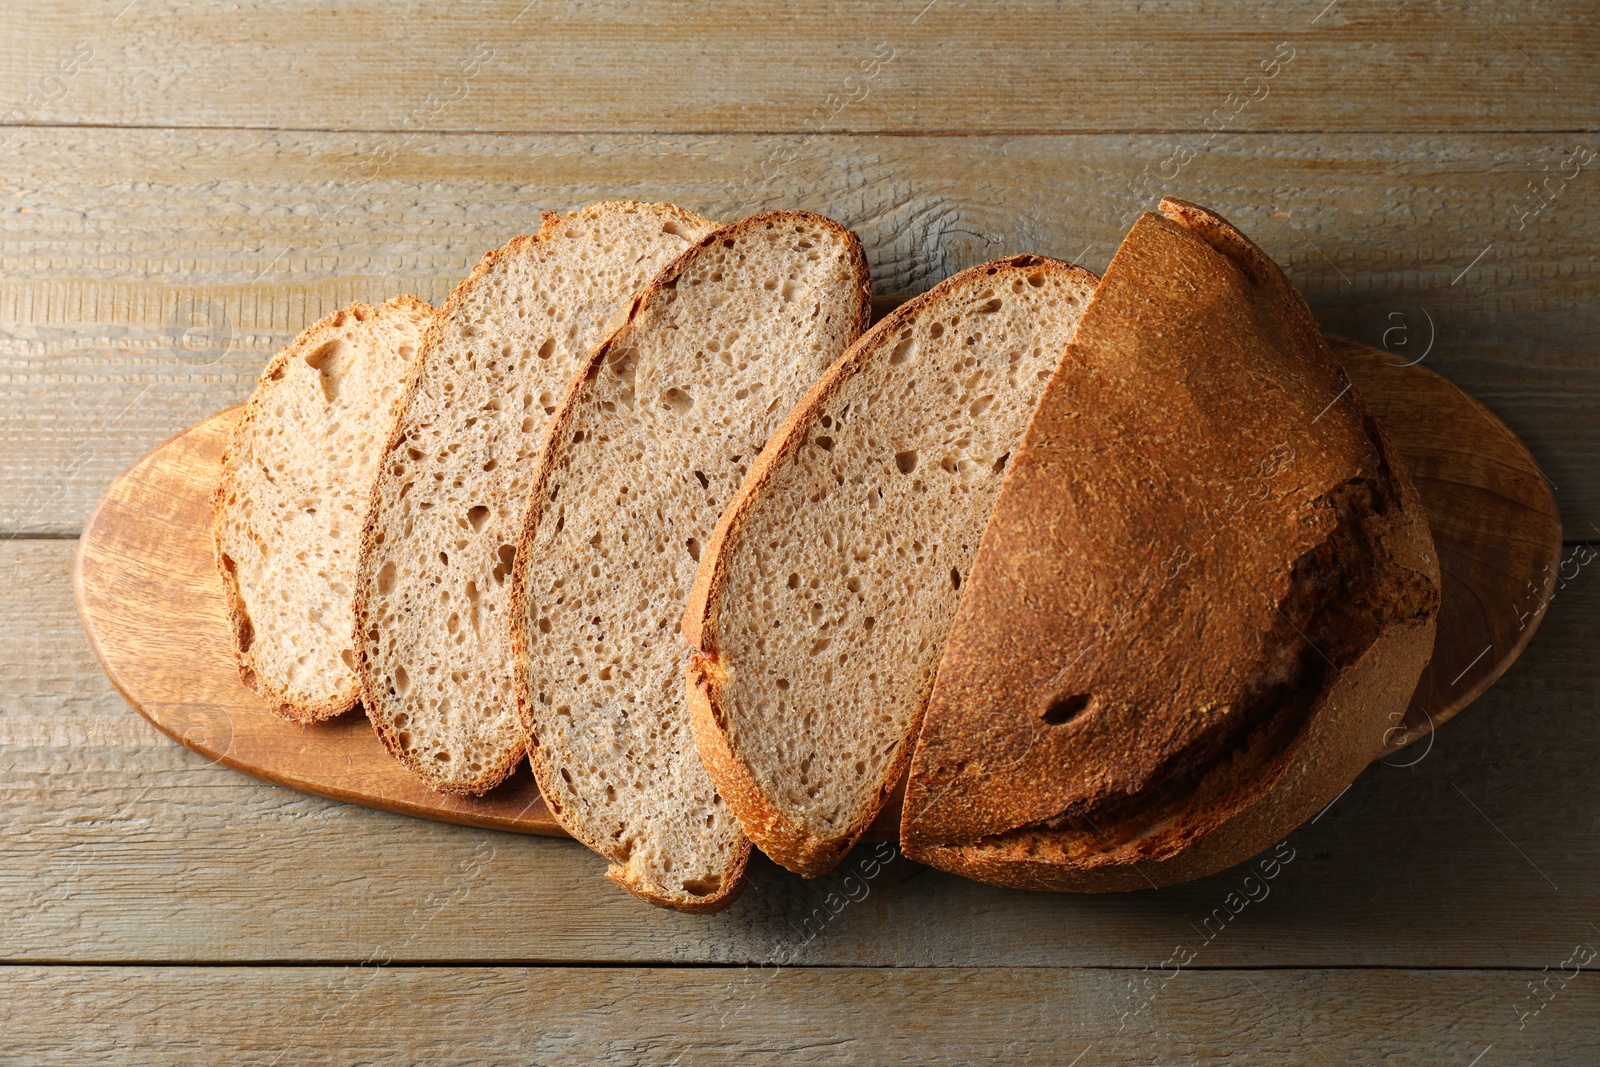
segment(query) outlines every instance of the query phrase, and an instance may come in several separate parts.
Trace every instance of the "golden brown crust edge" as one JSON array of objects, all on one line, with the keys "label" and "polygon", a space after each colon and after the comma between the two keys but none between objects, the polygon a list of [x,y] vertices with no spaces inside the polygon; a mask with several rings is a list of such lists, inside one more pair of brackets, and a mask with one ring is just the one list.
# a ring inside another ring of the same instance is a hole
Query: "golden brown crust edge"
[{"label": "golden brown crust edge", "polygon": [[434,315],[434,307],[407,293],[388,300],[381,308],[360,301],[341,308],[308,327],[269,360],[258,377],[257,384],[230,436],[220,464],[221,473],[211,496],[213,558],[222,583],[236,665],[243,685],[267,701],[273,713],[304,726],[324,721],[351,711],[360,701],[360,685],[356,680],[334,699],[312,703],[297,702],[265,683],[251,666],[244,645],[249,623],[241,605],[236,575],[225,563],[221,543],[223,501],[231,484],[238,442],[251,431],[265,401],[265,388],[272,374],[301,352],[310,348],[352,316],[360,320],[391,307],[421,317]]},{"label": "golden brown crust edge", "polygon": [[[1194,837],[1182,851],[1163,859],[1116,863],[1114,853],[1099,866],[1038,857],[1027,840],[990,839],[963,845],[939,845],[902,830],[906,855],[946,870],[996,885],[1046,891],[1111,892],[1171,885],[1220,871],[1256,854],[1322,810],[1384,749],[1385,738],[1405,713],[1407,701],[1433,650],[1435,615],[1419,621],[1389,624],[1350,668],[1327,687],[1294,742],[1252,800]],[[1441,575],[1418,493],[1392,443],[1352,389],[1346,402],[1363,417],[1366,432],[1397,494],[1398,521],[1390,523],[1379,539],[1395,564],[1428,577],[1436,589]],[[1162,211],[1209,242],[1258,283],[1268,278],[1287,289],[1287,283],[1265,254],[1218,216],[1183,202],[1163,201]],[[1294,325],[1311,334],[1308,349],[1348,380],[1297,293],[1283,307]],[[1035,840],[1053,835],[1042,831]]]},{"label": "golden brown crust edge", "polygon": [[[533,693],[524,622],[526,569],[529,550],[537,531],[541,502],[556,459],[554,443],[563,439],[578,402],[616,344],[624,341],[655,296],[675,282],[698,251],[733,232],[772,220],[801,216],[822,221],[845,237],[856,275],[864,280],[860,291],[859,333],[871,318],[869,273],[860,240],[853,231],[826,217],[798,211],[769,211],[753,215],[713,231],[681,252],[632,301],[625,316],[601,339],[572,381],[557,408],[548,421],[539,452],[513,564],[510,612],[517,714],[523,728],[530,765],[553,814],[570,835],[612,863],[606,877],[627,892],[654,905],[686,913],[705,914],[723,909],[741,893],[751,847],[747,839],[737,864],[716,894],[691,901],[676,897],[664,897],[629,879],[604,842],[592,840],[566,818],[559,804],[548,799],[559,794],[554,785],[555,770],[536,734],[531,708]],[[707,769],[715,786],[738,818],[738,812],[715,774]],[[693,718],[694,699],[688,700]]]},{"label": "golden brown crust edge", "polygon": [[804,441],[811,424],[829,404],[837,391],[867,364],[880,339],[900,329],[903,324],[965,283],[971,274],[994,266],[1057,269],[1094,279],[1092,274],[1065,261],[1024,253],[967,268],[901,305],[864,334],[834,362],[789,414],[763,450],[720,519],[703,555],[687,601],[681,631],[695,651],[686,670],[686,688],[697,745],[711,779],[756,846],[780,865],[807,878],[822,875],[836,866],[871,825],[906,774],[920,726],[920,714],[897,758],[886,766],[875,804],[842,833],[823,839],[786,818],[762,791],[746,763],[735,752],[725,724],[720,682],[725,676],[718,649],[719,605],[725,592],[731,556],[737,550],[746,523],[776,470]]}]

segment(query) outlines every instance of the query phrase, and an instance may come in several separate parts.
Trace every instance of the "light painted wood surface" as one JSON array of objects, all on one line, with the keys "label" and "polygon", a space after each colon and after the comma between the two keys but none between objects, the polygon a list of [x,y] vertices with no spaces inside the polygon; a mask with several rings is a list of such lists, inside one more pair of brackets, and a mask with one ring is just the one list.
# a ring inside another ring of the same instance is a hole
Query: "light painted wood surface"
[{"label": "light painted wood surface", "polygon": [[[1587,974],[1567,980],[1526,971],[1181,971],[1162,973],[1050,969],[853,970],[777,968],[591,970],[518,968],[12,968],[7,995],[17,1011],[0,1039],[0,1055],[11,1061],[121,1063],[153,1055],[163,1062],[437,1064],[529,1063],[550,1064],[913,1064],[1037,1063],[1061,1067],[1193,1062],[1424,1065],[1486,1063],[1590,1064],[1600,1033],[1600,984]],[[1534,1001],[1528,984],[1549,986]],[[79,1023],[57,1026],[63,1013]]]},{"label": "light painted wood surface", "polygon": [[[6,832],[0,836],[0,958],[13,961],[359,961],[376,955],[399,960],[761,962],[787,952],[804,964],[1156,967],[1180,942],[1199,942],[1208,917],[1243,886],[1243,869],[1158,893],[1086,897],[1034,895],[989,888],[899,861],[874,872],[868,844],[828,878],[807,882],[759,862],[747,894],[719,916],[680,916],[645,907],[601,882],[604,863],[575,843],[438,824],[298,794],[214,765],[157,733],[110,688],[80,629],[70,591],[74,541],[0,542],[0,782]],[[1600,873],[1600,800],[1589,786],[1600,723],[1591,712],[1600,672],[1591,648],[1600,626],[1600,584],[1591,565],[1556,593],[1539,637],[1498,685],[1433,737],[1372,768],[1319,820],[1288,839],[1295,852],[1261,901],[1247,906],[1204,946],[1198,964],[1208,966],[1554,967],[1586,930]],[[849,895],[866,898],[831,915]]]},{"label": "light painted wood surface", "polygon": [[[1600,309],[1591,220],[1600,216],[1600,179],[1587,173],[1521,231],[1529,180],[1570,151],[1570,135],[1432,137],[1420,135],[1256,135],[1221,138],[1170,182],[1142,183],[1172,150],[1172,138],[1127,134],[1053,137],[422,137],[274,132],[26,129],[1,160],[0,279],[0,533],[73,535],[110,480],[160,441],[246,397],[267,357],[309,323],[354,299],[381,300],[404,290],[438,301],[486,250],[536,225],[540,209],[566,209],[603,196],[665,197],[719,218],[774,204],[823,211],[860,231],[880,295],[920,291],[956,269],[1010,252],[1043,251],[1102,269],[1134,214],[1164,190],[1223,211],[1284,264],[1329,329],[1425,361],[1487,404],[1523,438],[1552,481],[1570,536],[1595,536],[1600,522]],[[384,147],[397,153],[369,182],[350,168]],[[770,181],[760,169],[777,151],[794,155]]]},{"label": "light painted wood surface", "polygon": [[767,5],[756,0],[711,4],[650,0],[505,0],[397,8],[371,0],[327,6],[296,0],[252,0],[221,6],[193,0],[108,0],[65,11],[44,3],[21,4],[0,47],[0,78],[19,86],[41,81],[86,46],[93,53],[57,95],[46,90],[27,120],[55,124],[496,131],[814,130],[1001,131],[1216,128],[1322,130],[1508,130],[1587,127],[1595,120],[1584,93],[1600,43],[1591,7],[1580,0],[1475,0],[1470,4],[1298,0],[1284,4],[1175,0],[1143,5],[905,0]]},{"label": "light painted wood surface", "polygon": [[[1600,265],[1594,253],[1600,23],[1580,0],[1041,3],[922,0],[780,5],[550,0],[448,6],[117,0],[68,6],[18,0],[0,11],[0,535],[0,610],[0,1059],[60,1061],[633,1061],[802,1060],[1128,1062],[1584,1063],[1597,1043],[1592,975],[1559,984],[1575,944],[1599,944],[1594,771],[1600,584],[1571,547],[1543,630],[1515,669],[1466,714],[1362,779],[1291,842],[1296,858],[1168,985],[1160,969],[1239,888],[1227,875],[1173,891],[1094,900],[1011,895],[896,862],[835,917],[827,894],[856,891],[839,879],[804,884],[762,864],[749,894],[722,917],[667,916],[596,888],[599,864],[575,844],[423,822],[269,787],[185,752],[137,718],[96,667],[67,592],[74,546],[71,539],[111,478],[165,438],[244,397],[267,356],[309,322],[355,298],[442,297],[485,250],[535,226],[538,212],[617,195],[670,198],[719,217],[779,204],[828,212],[862,232],[880,293],[904,295],[1005,251],[1047,251],[1101,269],[1134,212],[1171,192],[1221,209],[1284,263],[1328,328],[1417,357],[1481,398],[1527,441],[1556,488],[1569,539],[1600,537]],[[782,969],[768,996],[724,1026],[745,970],[582,966],[776,961],[873,970]]]}]

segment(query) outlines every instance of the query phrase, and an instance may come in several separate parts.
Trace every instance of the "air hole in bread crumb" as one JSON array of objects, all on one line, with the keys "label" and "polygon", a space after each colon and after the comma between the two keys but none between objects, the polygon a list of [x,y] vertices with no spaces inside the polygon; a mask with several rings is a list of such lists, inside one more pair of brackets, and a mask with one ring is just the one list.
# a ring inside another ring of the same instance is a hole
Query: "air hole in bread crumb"
[{"label": "air hole in bread crumb", "polygon": [[470,507],[467,513],[468,523],[475,532],[481,531],[486,523],[489,516],[489,507],[481,505]]},{"label": "air hole in bread crumb", "polygon": [[901,474],[910,474],[916,469],[918,461],[918,454],[916,450],[909,450],[896,453],[895,458],[895,464]]},{"label": "air hole in bread crumb", "polygon": [[[423,458],[423,453],[419,449],[409,446],[406,450],[408,457],[414,461],[419,460]],[[396,473],[402,473],[397,468]]]},{"label": "air hole in bread crumb", "polygon": [[938,339],[944,334],[945,328],[942,323],[934,322],[929,329],[929,336],[934,339]]},{"label": "air hole in bread crumb", "polygon": [[778,678],[775,684],[777,689],[783,691],[787,691],[790,687],[789,681],[785,678]]},{"label": "air hole in bread crumb", "polygon": [[1042,271],[1037,271],[1028,274],[1026,277],[1029,285],[1036,288],[1043,287],[1045,283],[1044,275]]},{"label": "air hole in bread crumb", "polygon": [[694,561],[698,562],[701,556],[700,545],[696,538],[687,538],[686,545],[689,554]]},{"label": "air hole in bread crumb", "polygon": [[393,673],[393,683],[392,690],[397,697],[404,697],[409,690],[410,684],[408,673],[403,666],[396,666]]},{"label": "air hole in bread crumb", "polygon": [[997,297],[987,301],[975,309],[976,313],[981,314],[993,314],[999,312],[1003,305],[1003,301]]},{"label": "air hole in bread crumb", "polygon": [[787,581],[787,588],[792,589],[797,589],[800,584],[800,577],[798,573],[791,573]]},{"label": "air hole in bread crumb", "polygon": [[709,481],[706,475],[701,470],[695,470],[693,473],[696,478],[700,483],[703,489],[709,489]]},{"label": "air hole in bread crumb", "polygon": [[663,398],[664,406],[678,414],[683,414],[692,409],[694,402],[691,394],[685,390],[675,387],[666,391]]},{"label": "air hole in bread crumb", "polygon": [[326,400],[330,403],[338,399],[340,391],[340,372],[342,368],[340,357],[344,342],[336,339],[326,342],[305,357],[307,364],[318,372],[320,385]]},{"label": "air hole in bread crumb", "polygon": [[817,446],[825,451],[831,452],[834,445],[834,441],[832,437],[823,435],[815,438],[814,442]]},{"label": "air hole in bread crumb", "polygon": [[394,588],[396,572],[393,561],[384,563],[377,576],[377,589],[380,595],[388,595]]},{"label": "air hole in bread crumb", "polygon": [[515,556],[515,546],[511,544],[502,544],[497,551],[498,562],[491,572],[497,582],[503,583],[511,572]]},{"label": "air hole in bread crumb", "polygon": [[449,562],[448,554],[442,550],[438,553],[441,564],[448,566]]},{"label": "air hole in bread crumb", "polygon": [[683,882],[683,889],[692,896],[708,896],[717,892],[721,886],[721,880],[719,876],[709,875],[703,878],[687,879]]},{"label": "air hole in bread crumb", "polygon": [[994,473],[999,474],[1003,472],[1009,459],[1010,453],[1006,452],[999,457],[992,466]]},{"label": "air hole in bread crumb", "polygon": [[1087,694],[1061,694],[1048,701],[1041,714],[1042,721],[1051,726],[1058,726],[1067,724],[1084,712],[1090,705],[1092,698]]},{"label": "air hole in bread crumb", "polygon": [[554,353],[556,342],[554,336],[544,340],[537,352],[538,359],[547,360],[551,358]]}]

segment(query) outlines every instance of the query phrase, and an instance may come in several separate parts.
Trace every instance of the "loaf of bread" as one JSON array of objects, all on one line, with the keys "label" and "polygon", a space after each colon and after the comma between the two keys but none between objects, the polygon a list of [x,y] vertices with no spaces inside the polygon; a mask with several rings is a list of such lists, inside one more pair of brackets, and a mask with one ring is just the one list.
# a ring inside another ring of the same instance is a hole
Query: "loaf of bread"
[{"label": "loaf of bread", "polygon": [[312,325],[268,363],[233,432],[213,497],[213,539],[242,680],[279,714],[296,722],[312,724],[354,708],[359,696],[351,637],[359,534],[381,454],[433,307],[406,295],[381,305],[353,304]]},{"label": "loaf of bread", "polygon": [[831,869],[866,828],[902,777],[961,591],[1009,462],[1096,281],[1091,274],[1065,263],[1036,256],[1019,256],[964,270],[885,317],[835,364],[789,415],[719,522],[699,567],[682,630],[696,651],[688,668],[688,694],[699,749],[713,781],[756,845],[783,866],[809,876]]},{"label": "loaf of bread", "polygon": [[511,610],[518,702],[537,779],[552,811],[572,835],[610,860],[609,879],[650,903],[693,912],[714,911],[731,901],[740,888],[750,845],[708,778],[697,754],[682,689],[683,651],[677,630],[683,603],[714,525],[773,431],[806,389],[865,329],[870,315],[870,279],[856,236],[826,218],[797,211],[755,215],[708,235],[661,273],[636,302],[626,323],[594,352],[554,416],[533,483],[532,502],[516,556]]},{"label": "loaf of bread", "polygon": [[356,588],[356,637],[363,702],[379,737],[391,753],[438,791],[482,794],[508,776],[525,749],[515,709],[509,636],[509,584],[515,546],[544,429],[571,379],[613,321],[660,268],[714,228],[708,221],[668,205],[612,201],[563,216],[545,214],[541,231],[490,253],[452,293],[426,335],[401,416],[387,443],[365,523]]},{"label": "loaf of bread", "polygon": [[1170,200],[1135,223],[1094,296],[1026,434],[982,543],[944,655],[908,780],[900,835],[908,856],[984,881],[1032,889],[1102,891],[1165,885],[1211,873],[1254,855],[1330,803],[1382,749],[1386,732],[1401,716],[1432,650],[1440,573],[1417,495],[1399,458],[1332,356],[1306,306],[1274,262],[1224,220],[1195,206]]}]

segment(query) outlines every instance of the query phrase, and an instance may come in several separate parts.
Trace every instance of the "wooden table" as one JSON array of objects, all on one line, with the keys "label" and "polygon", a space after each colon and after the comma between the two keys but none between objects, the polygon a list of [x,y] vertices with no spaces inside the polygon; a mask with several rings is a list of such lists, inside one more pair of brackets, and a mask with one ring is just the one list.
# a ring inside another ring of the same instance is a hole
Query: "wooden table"
[{"label": "wooden table", "polygon": [[1600,570],[1570,563],[1534,645],[1499,686],[1433,739],[1368,772],[1322,816],[1287,839],[1276,878],[1245,897],[1243,869],[1166,891],[1099,898],[1029,896],[968,883],[862,848],[835,874],[808,884],[760,861],[747,894],[724,915],[692,917],[651,910],[600,881],[603,864],[576,844],[411,820],[263,785],[178,748],[130,711],[96,667],[73,609],[69,578],[76,534],[109,479],[167,436],[245,397],[269,353],[335,306],[409,291],[439,301],[485,250],[537,225],[538,212],[616,196],[669,199],[718,218],[781,205],[827,212],[861,233],[882,296],[918,292],[957,268],[1010,252],[1044,251],[1102,269],[1134,214],[1166,192],[1217,207],[1282,261],[1327,326],[1429,364],[1487,402],[1526,440],[1556,486],[1569,540],[1600,539],[1599,21],[1577,0],[1062,3],[869,2],[788,5],[516,0],[413,12],[406,4],[116,0],[74,7],[8,2],[0,46],[0,875],[0,1062],[1040,1063],[1594,1064],[1600,1051],[1600,796],[1593,787],[1600,748]]}]

